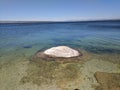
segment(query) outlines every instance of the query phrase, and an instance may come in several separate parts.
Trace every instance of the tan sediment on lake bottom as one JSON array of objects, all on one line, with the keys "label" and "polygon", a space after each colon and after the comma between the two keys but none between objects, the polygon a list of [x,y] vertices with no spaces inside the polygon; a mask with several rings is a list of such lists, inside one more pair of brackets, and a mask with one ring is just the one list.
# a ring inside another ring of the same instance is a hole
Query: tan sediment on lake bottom
[{"label": "tan sediment on lake bottom", "polygon": [[[118,63],[109,62],[107,59],[107,55],[104,57],[98,55],[85,52],[81,50],[82,54],[83,52],[83,57],[79,58],[76,58],[81,60],[76,60],[74,59],[75,61],[67,59],[68,61],[63,62],[65,61],[59,62],[58,60],[62,58],[56,58],[57,60],[58,61],[54,60],[48,61],[50,60],[44,60],[45,58],[37,58],[35,57],[29,58],[23,57],[25,58],[20,58],[17,60],[10,61],[10,63],[7,63],[1,66],[0,73],[0,86],[1,90],[76,90],[95,90],[96,88],[97,87],[101,85],[99,83],[94,76],[95,72],[100,71],[98,72],[116,73],[120,73],[120,68]],[[117,56],[114,60],[119,59],[120,57]],[[114,57],[115,56],[109,55],[108,55],[110,59],[110,57]],[[49,58],[52,59],[54,58]]]}]

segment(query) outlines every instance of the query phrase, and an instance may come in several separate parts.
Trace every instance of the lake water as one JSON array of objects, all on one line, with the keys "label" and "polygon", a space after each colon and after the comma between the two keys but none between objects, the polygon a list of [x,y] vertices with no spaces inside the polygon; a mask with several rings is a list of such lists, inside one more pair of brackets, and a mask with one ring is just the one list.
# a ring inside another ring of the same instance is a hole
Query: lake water
[{"label": "lake water", "polygon": [[[111,72],[119,72],[120,70],[119,69],[115,69],[113,64],[117,64],[120,63],[120,21],[108,21],[104,22],[100,21],[102,22],[74,22],[48,23],[6,23],[0,24],[0,70],[1,68],[0,75],[0,83],[2,83],[0,87],[3,88],[0,90],[33,90],[32,88],[36,88],[35,90],[42,90],[37,88],[39,88],[40,87],[28,85],[28,86],[32,86],[27,89],[28,87],[23,85],[19,88],[18,82],[22,77],[26,75],[22,73],[26,72],[24,65],[29,65],[25,63],[23,65],[23,62],[27,62],[27,59],[29,62],[29,58],[34,55],[37,51],[47,49],[51,47],[64,45],[67,46],[77,49],[81,49],[86,51],[95,55],[105,55],[107,56],[102,58],[108,59],[108,60],[105,61],[109,61],[108,56],[109,57],[113,60],[111,60],[106,64],[109,65],[109,63],[112,63],[113,67],[111,66],[112,69],[108,69],[110,67],[105,68],[108,72],[111,70]],[[59,90],[63,90],[63,89],[63,87],[69,88],[65,86],[60,86],[61,89]],[[102,64],[104,60],[103,60],[99,62],[100,66]],[[86,86],[86,89],[79,89],[82,90],[88,90],[88,86]],[[116,57],[111,57],[111,55],[113,55]],[[95,90],[90,88],[89,88],[89,90]],[[104,71],[104,67],[103,69],[99,70]],[[16,78],[19,78],[15,80],[12,80]],[[84,83],[82,85],[85,87]],[[20,67],[21,68],[23,69],[21,71]],[[59,88],[57,87],[58,88],[54,90],[56,90]],[[71,89],[67,89],[70,90],[73,90]],[[49,89],[44,89],[47,90]]]},{"label": "lake water", "polygon": [[5,51],[7,49],[22,48],[30,49],[35,47],[37,46],[41,47],[38,49],[51,47],[55,46],[64,45],[70,46],[76,48],[83,48],[89,51],[96,53],[120,53],[120,22],[76,22],[77,23],[73,22],[69,23],[36,23],[10,24],[0,24],[0,50],[4,48]]}]

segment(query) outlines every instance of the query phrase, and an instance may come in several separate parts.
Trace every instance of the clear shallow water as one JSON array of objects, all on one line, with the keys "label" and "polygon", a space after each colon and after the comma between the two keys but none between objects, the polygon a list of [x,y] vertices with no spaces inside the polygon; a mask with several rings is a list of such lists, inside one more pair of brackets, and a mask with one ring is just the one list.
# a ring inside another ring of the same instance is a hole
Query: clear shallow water
[{"label": "clear shallow water", "polygon": [[[95,90],[92,85],[96,86],[96,88],[98,84],[94,76],[95,72],[103,72],[116,73],[120,73],[120,64],[119,66],[120,60],[120,23],[119,21],[113,22],[82,22],[60,23],[26,23],[0,24],[0,86],[1,90],[36,90],[43,90],[43,87],[40,87],[40,84],[45,84],[44,89],[47,90],[74,90],[78,88],[80,90]],[[89,52],[83,52],[84,54],[83,58],[81,61],[76,63],[77,62],[60,63],[53,61],[49,62],[45,60],[38,60],[33,58],[33,62],[30,62],[31,56],[32,56],[38,51],[42,49],[43,50],[54,46],[58,46],[61,45],[66,45],[75,48],[86,49],[84,50]],[[53,86],[50,85],[50,87],[46,87],[46,83],[53,83]],[[84,60],[84,59],[88,59],[89,60]],[[83,60],[82,64],[81,62]],[[29,83],[32,82],[32,84]],[[90,57],[93,56],[92,58]],[[113,62],[108,62],[111,61]],[[30,84],[25,84],[28,83]]]},{"label": "clear shallow water", "polygon": [[3,52],[10,49],[11,50],[19,48],[28,49],[33,49],[36,47],[38,47],[40,51],[41,48],[47,48],[55,46],[64,45],[66,45],[75,48],[81,48],[91,52],[98,53],[120,53],[120,22],[118,21],[114,22],[110,21],[112,22],[80,22],[62,23],[24,23],[18,24],[20,23],[12,24],[0,24],[0,49],[2,52],[0,51],[1,54]]}]

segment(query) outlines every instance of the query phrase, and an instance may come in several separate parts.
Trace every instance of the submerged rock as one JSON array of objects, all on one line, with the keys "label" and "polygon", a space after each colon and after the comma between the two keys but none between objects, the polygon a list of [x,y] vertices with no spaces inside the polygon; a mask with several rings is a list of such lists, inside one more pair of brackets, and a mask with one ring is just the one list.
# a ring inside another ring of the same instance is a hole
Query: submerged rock
[{"label": "submerged rock", "polygon": [[78,52],[78,51],[71,48],[67,46],[56,46],[58,47],[53,47],[44,51],[43,54],[54,57],[62,57],[66,58],[75,57],[80,55],[82,54]]},{"label": "submerged rock", "polygon": [[120,90],[120,73],[113,73],[101,72],[97,72],[95,73],[95,77],[97,80],[99,84],[100,82],[100,86],[97,87],[96,90]]}]

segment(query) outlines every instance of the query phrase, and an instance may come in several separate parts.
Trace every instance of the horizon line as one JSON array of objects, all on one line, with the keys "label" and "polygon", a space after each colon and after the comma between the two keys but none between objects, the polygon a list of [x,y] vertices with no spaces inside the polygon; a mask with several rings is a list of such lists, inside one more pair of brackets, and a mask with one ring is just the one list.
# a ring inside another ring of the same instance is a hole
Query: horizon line
[{"label": "horizon line", "polygon": [[8,23],[12,22],[10,23],[15,22],[78,22],[87,21],[85,22],[90,21],[117,21],[115,20],[119,21],[120,19],[90,19],[92,20],[88,19],[90,20],[0,20],[0,23],[5,23],[10,22]]}]

